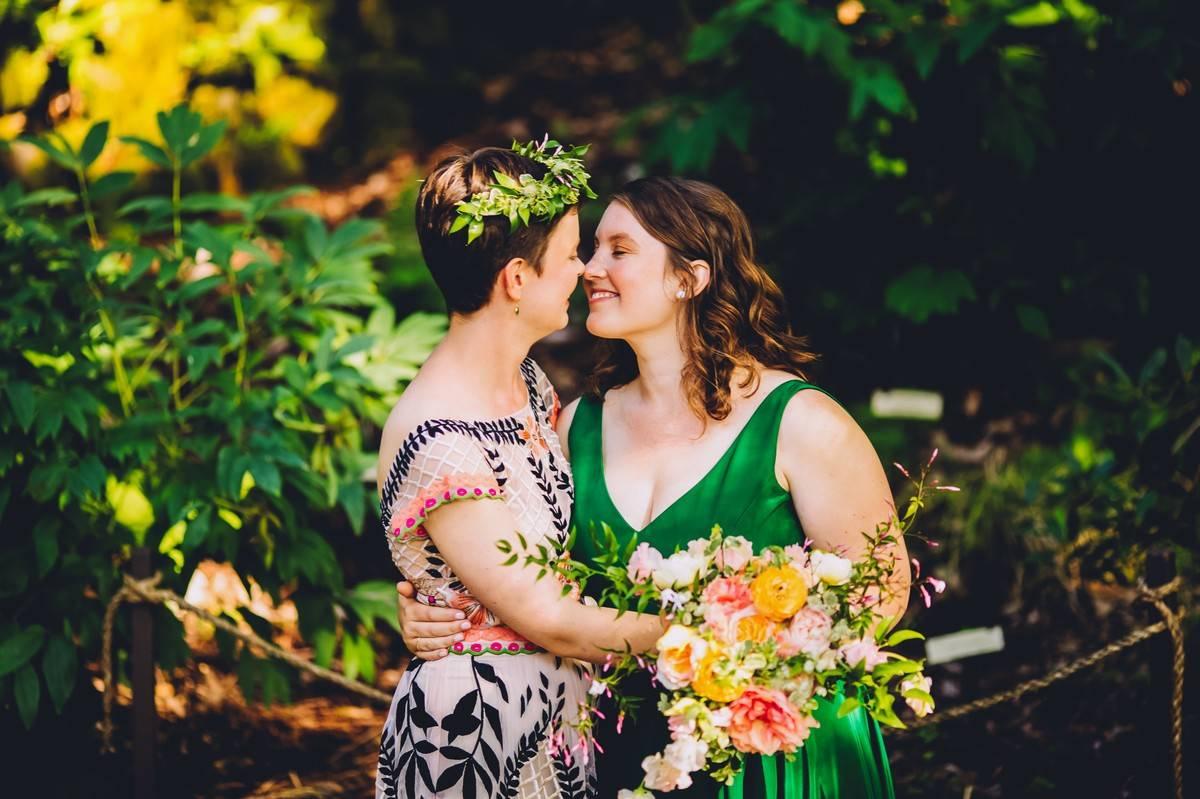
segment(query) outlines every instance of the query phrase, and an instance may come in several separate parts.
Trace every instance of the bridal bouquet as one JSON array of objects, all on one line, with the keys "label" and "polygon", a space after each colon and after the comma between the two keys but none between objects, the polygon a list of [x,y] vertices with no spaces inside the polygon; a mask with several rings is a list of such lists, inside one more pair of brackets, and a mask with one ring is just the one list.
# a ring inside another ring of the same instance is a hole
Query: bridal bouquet
[{"label": "bridal bouquet", "polygon": [[[622,548],[606,527],[604,552],[595,565],[581,564],[540,547],[536,554],[525,551],[525,561],[577,584],[599,576],[607,582],[600,603],[641,612],[655,604],[670,623],[657,644],[657,659],[630,652],[613,653],[593,682],[576,726],[587,736],[601,696],[611,696],[617,704],[620,725],[630,708],[620,694],[620,679],[636,670],[650,671],[662,691],[658,707],[668,720],[672,741],[664,750],[643,760],[644,788],[665,792],[690,786],[693,772],[706,771],[717,781],[732,783],[747,754],[795,754],[817,723],[818,697],[841,697],[839,716],[862,707],[882,724],[904,727],[893,708],[898,694],[918,716],[932,712],[931,680],[922,674],[922,664],[888,649],[906,640],[923,638],[916,630],[888,631],[893,621],[880,611],[892,595],[891,578],[896,566],[893,544],[908,530],[926,499],[925,475],[937,454],[935,449],[904,512],[865,534],[866,551],[854,559],[804,543],[756,550],[748,539],[714,528],[669,556],[634,540]],[[927,576],[916,585],[928,605],[930,589],[940,593],[945,583]],[[643,788],[622,797],[647,795]],[[933,485],[934,489],[954,491],[954,487]]]}]

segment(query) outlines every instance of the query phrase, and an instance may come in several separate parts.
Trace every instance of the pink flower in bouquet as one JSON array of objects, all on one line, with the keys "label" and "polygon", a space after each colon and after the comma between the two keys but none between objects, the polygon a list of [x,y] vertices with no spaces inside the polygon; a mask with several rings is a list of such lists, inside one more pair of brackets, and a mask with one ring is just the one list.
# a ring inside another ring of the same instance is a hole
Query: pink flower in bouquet
[{"label": "pink flower in bouquet", "polygon": [[775,634],[779,654],[784,657],[790,657],[802,653],[815,657],[830,646],[832,624],[832,620],[826,613],[810,608],[802,608],[792,619],[789,624],[778,629]]},{"label": "pink flower in bouquet", "polygon": [[694,719],[690,719],[683,715],[675,715],[668,717],[668,725],[672,739],[677,740],[683,737],[692,735],[696,729],[696,723]]},{"label": "pink flower in bouquet", "polygon": [[722,543],[715,553],[714,562],[719,569],[729,568],[735,572],[741,572],[751,560],[754,555],[752,543],[743,537],[737,536],[731,536],[723,539]]},{"label": "pink flower in bouquet", "polygon": [[661,566],[664,558],[660,552],[652,547],[647,543],[643,542],[636,549],[630,558],[627,568],[629,579],[635,582],[645,582],[651,579],[653,572]]},{"label": "pink flower in bouquet", "polygon": [[705,606],[705,622],[713,632],[724,640],[735,640],[737,623],[745,614],[753,612],[753,597],[749,588],[743,580],[737,577],[721,577],[712,581],[704,590],[702,600]]},{"label": "pink flower in bouquet", "polygon": [[764,689],[756,686],[751,686],[729,705],[732,715],[729,731],[730,737],[736,749],[742,752],[770,755],[795,751],[808,736],[811,728],[819,726],[815,719],[799,712],[781,691]]},{"label": "pink flower in bouquet", "polygon": [[861,664],[868,671],[885,662],[887,658],[871,638],[862,638],[840,647],[839,651],[849,666],[854,667]]}]

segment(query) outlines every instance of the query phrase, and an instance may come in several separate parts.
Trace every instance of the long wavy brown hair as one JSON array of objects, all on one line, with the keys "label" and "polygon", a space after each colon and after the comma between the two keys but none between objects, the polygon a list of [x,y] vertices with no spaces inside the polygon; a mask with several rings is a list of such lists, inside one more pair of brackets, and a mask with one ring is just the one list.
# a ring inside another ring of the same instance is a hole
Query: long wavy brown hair
[{"label": "long wavy brown hair", "polygon": [[[610,200],[626,206],[646,230],[669,249],[669,266],[681,281],[689,297],[684,312],[683,344],[688,358],[681,377],[691,409],[702,419],[724,420],[731,412],[730,385],[735,369],[744,368],[747,376],[738,388],[758,388],[762,367],[779,369],[807,379],[802,367],[818,358],[807,346],[807,338],[793,334],[786,315],[782,290],[757,262],[749,222],[737,204],[719,188],[701,181],[672,177],[647,177],[628,183]],[[599,340],[595,367],[587,385],[598,397],[611,388],[627,384],[638,375],[637,360],[630,346],[622,340]],[[690,261],[702,260],[710,265],[709,285],[697,294]]]}]

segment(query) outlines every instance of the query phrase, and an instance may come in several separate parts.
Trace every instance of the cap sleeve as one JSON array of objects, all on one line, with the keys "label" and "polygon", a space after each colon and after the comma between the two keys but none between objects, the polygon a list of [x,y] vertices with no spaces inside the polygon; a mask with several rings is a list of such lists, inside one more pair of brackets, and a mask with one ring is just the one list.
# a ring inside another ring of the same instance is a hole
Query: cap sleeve
[{"label": "cap sleeve", "polygon": [[429,515],[439,508],[454,501],[482,499],[504,499],[504,489],[498,473],[503,467],[497,455],[490,458],[483,444],[464,430],[455,429],[453,422],[431,421],[421,425],[406,439],[397,455],[385,484],[381,504],[381,516],[393,536],[404,537],[418,532]]}]

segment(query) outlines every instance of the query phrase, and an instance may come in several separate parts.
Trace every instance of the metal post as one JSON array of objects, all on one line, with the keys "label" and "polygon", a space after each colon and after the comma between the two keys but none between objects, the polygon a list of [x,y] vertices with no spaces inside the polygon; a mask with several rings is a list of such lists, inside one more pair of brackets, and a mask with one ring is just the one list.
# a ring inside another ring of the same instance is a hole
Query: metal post
[{"label": "metal post", "polygon": [[[131,663],[133,718],[133,755],[134,799],[154,799],[154,750],[156,730],[155,682],[152,617],[153,608],[149,603],[139,602],[132,606],[132,632]],[[151,577],[151,551],[145,547],[135,547],[132,554],[131,573],[136,580]]]}]

